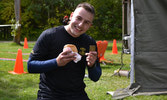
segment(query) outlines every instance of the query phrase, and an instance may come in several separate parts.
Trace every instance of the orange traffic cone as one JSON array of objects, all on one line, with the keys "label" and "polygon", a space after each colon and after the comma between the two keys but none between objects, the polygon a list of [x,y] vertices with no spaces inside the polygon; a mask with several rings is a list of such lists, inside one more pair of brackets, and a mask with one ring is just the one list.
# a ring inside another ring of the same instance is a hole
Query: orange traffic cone
[{"label": "orange traffic cone", "polygon": [[24,72],[23,65],[22,53],[21,49],[18,49],[18,51],[15,64],[14,71],[9,71],[9,73],[14,74],[19,74],[26,73],[28,72]]},{"label": "orange traffic cone", "polygon": [[97,48],[99,61],[100,61],[100,57],[102,57],[102,41],[97,41],[96,44],[97,44]]},{"label": "orange traffic cone", "polygon": [[117,46],[116,43],[116,39],[114,39],[113,42],[112,53],[110,54],[118,54]]},{"label": "orange traffic cone", "polygon": [[24,49],[27,49],[28,47],[27,38],[25,36],[24,43]]},{"label": "orange traffic cone", "polygon": [[100,62],[103,61],[107,60],[104,58],[104,55],[108,45],[108,41],[104,40],[102,43],[103,45],[103,49],[102,56],[100,58]]}]

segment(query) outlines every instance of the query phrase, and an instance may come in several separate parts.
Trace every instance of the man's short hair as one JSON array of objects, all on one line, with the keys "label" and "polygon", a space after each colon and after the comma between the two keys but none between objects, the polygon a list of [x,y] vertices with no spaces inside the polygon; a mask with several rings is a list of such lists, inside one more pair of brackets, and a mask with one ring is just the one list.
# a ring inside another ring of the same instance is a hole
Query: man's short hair
[{"label": "man's short hair", "polygon": [[85,2],[83,3],[77,4],[79,5],[75,8],[78,8],[83,7],[85,10],[89,12],[95,16],[95,12],[94,7],[90,4]]}]

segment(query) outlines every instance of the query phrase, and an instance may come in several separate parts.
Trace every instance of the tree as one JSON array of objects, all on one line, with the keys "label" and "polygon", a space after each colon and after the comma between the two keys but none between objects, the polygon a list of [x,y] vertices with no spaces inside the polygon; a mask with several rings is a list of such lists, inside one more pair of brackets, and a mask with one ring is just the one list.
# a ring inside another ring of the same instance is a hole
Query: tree
[{"label": "tree", "polygon": [[12,0],[2,0],[0,3],[0,14],[1,22],[0,20],[1,24],[6,24],[4,23],[8,24],[11,23],[11,19],[14,19],[15,15],[14,12],[14,1]]},{"label": "tree", "polygon": [[[21,22],[20,20],[21,26],[21,32],[17,41],[19,44],[20,38],[23,39],[25,38],[23,37],[27,37],[28,39],[35,40],[38,38],[42,31],[48,28],[54,27],[57,26],[62,25],[62,20],[65,15],[70,16],[71,13],[79,3],[84,2],[88,2],[94,6],[95,8],[96,14],[95,18],[93,22],[93,26],[91,28],[87,33],[97,40],[101,39],[102,40],[106,39],[110,40],[114,38],[119,39],[123,38],[122,37],[121,32],[122,34],[122,0],[20,0],[21,1]],[[0,0],[0,20],[1,24],[10,24],[11,19],[15,19],[14,6],[14,0]],[[19,1],[17,0],[15,0],[15,1]]]},{"label": "tree", "polygon": [[20,27],[21,19],[21,0],[14,0],[15,7],[14,5],[15,11],[15,19],[18,26],[16,28],[17,32],[16,30],[16,35],[14,35],[14,37],[13,41],[18,44],[21,45],[20,41],[21,31],[21,25]]},{"label": "tree", "polygon": [[[96,30],[95,33],[96,34],[95,38],[98,39],[109,39],[109,40],[113,38],[115,38],[119,39],[123,36],[121,35],[122,27],[122,0],[89,0],[89,2],[93,5],[94,5],[96,12],[96,14],[95,19],[93,24],[94,24],[93,28],[92,29],[93,31]],[[92,35],[91,32],[90,35]]]},{"label": "tree", "polygon": [[[0,11],[1,18],[4,23],[2,24],[10,24],[12,23],[11,20],[14,19],[16,20],[14,21],[19,23],[17,25],[21,24],[20,23],[21,19],[20,14],[20,6],[19,4],[20,0],[2,0],[0,4],[2,5],[0,6],[2,9]],[[16,30],[17,30],[15,35],[14,36],[13,41],[17,43],[18,44],[20,44],[20,40],[21,32],[20,33],[21,28],[22,27],[18,26]],[[13,24],[15,24],[14,22]]]}]

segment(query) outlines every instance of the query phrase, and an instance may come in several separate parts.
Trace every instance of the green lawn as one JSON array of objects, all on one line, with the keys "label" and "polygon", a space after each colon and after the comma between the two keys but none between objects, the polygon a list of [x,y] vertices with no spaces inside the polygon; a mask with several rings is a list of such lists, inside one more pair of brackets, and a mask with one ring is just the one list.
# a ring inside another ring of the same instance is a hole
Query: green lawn
[{"label": "green lawn", "polygon": [[[38,88],[39,78],[39,74],[25,74],[17,75],[9,74],[8,71],[13,71],[15,63],[15,61],[10,61],[0,60],[0,100],[35,100]],[[130,83],[130,79],[126,77],[112,76],[115,70],[121,67],[121,43],[117,43],[118,53],[119,54],[115,55],[111,54],[112,50],[112,42],[110,42],[107,49],[105,53],[105,58],[114,62],[106,65],[102,64],[101,65],[102,71],[102,75],[99,81],[97,82],[92,82],[90,79],[86,78],[84,80],[87,86],[86,89],[87,92],[89,97],[93,100],[112,100],[112,99],[111,95],[107,95],[106,92],[109,91],[114,91],[121,88],[126,88]],[[18,49],[22,49],[22,55],[24,60],[27,60],[29,56],[28,53],[30,53],[35,43],[28,43],[29,48],[27,49],[23,49],[23,47],[13,44],[15,43],[9,42],[0,42],[0,58],[10,58],[15,59],[17,54]],[[130,97],[123,99],[126,100],[166,100],[167,96],[138,96],[134,97]],[[124,54],[123,57],[123,61],[124,65],[123,70],[129,70],[130,59],[130,55]],[[27,71],[27,63],[23,61],[24,71],[28,72]]]}]

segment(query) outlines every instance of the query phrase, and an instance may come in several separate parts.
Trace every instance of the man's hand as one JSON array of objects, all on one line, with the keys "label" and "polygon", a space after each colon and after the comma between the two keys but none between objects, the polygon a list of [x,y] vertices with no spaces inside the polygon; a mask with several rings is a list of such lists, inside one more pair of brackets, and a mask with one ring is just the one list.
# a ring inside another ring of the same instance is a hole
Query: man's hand
[{"label": "man's hand", "polygon": [[58,67],[59,66],[64,66],[71,61],[77,58],[74,56],[77,54],[73,53],[72,52],[71,48],[65,48],[67,49],[63,50],[63,53],[62,51],[56,59]]},{"label": "man's hand", "polygon": [[86,57],[87,64],[89,67],[93,67],[93,66],[95,63],[97,59],[97,52],[95,51],[89,51],[91,52],[84,54],[88,57]]}]

